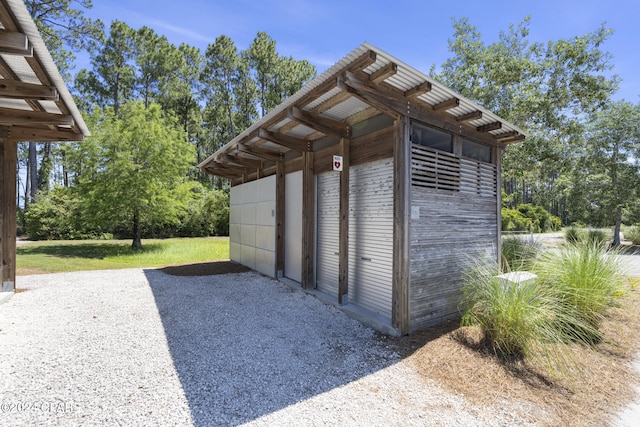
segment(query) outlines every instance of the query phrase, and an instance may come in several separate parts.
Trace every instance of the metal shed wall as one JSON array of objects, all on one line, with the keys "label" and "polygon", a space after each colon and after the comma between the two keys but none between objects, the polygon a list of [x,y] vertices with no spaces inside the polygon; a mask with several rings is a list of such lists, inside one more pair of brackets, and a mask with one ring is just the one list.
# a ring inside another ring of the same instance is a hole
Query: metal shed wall
[{"label": "metal shed wall", "polygon": [[[471,262],[485,258],[496,262],[497,256],[499,219],[497,215],[497,166],[465,159],[446,153],[448,160],[444,165],[447,174],[444,182],[436,180],[424,181],[425,168],[432,167],[417,159],[414,149],[412,168],[410,239],[410,284],[409,293],[410,315],[410,331],[441,323],[447,319],[459,316],[458,306],[463,273]],[[438,171],[433,168],[428,170],[432,176],[438,177]]]},{"label": "metal shed wall", "polygon": [[276,176],[272,176],[232,187],[230,191],[230,259],[271,277],[275,277],[275,255],[276,245],[275,232],[276,222],[275,214],[276,204]]}]

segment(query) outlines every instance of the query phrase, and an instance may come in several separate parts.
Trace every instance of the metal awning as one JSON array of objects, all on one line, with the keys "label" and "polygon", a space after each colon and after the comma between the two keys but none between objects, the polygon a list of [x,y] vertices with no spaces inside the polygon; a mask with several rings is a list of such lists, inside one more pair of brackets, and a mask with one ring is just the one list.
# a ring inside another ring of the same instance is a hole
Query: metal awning
[{"label": "metal awning", "polygon": [[0,121],[1,137],[6,140],[17,141],[78,141],[89,135],[89,131],[35,25],[22,0],[0,0]]},{"label": "metal awning", "polygon": [[346,56],[198,165],[207,173],[232,179],[239,178],[249,170],[253,170],[283,160],[288,151],[311,151],[314,142],[327,136],[346,137],[351,125],[379,114],[397,116],[419,111],[446,123],[449,128],[466,134],[488,136],[500,146],[524,140],[527,134],[521,129],[453,91],[437,81],[372,45],[364,43]]}]

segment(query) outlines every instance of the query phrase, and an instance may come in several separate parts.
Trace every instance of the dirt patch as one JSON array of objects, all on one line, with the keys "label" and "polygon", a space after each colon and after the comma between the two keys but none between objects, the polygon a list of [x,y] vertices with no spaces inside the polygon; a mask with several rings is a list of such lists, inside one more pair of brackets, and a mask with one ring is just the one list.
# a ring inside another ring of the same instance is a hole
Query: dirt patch
[{"label": "dirt patch", "polygon": [[640,379],[630,363],[640,348],[640,314],[636,308],[640,303],[640,290],[631,288],[628,295],[620,300],[620,306],[610,310],[601,327],[608,341],[600,344],[596,350],[576,345],[571,349],[574,368],[563,376],[551,374],[544,366],[535,366],[522,362],[502,362],[481,345],[481,335],[475,328],[460,328],[454,323],[397,339],[388,338],[425,381],[437,384],[450,391],[462,395],[471,402],[479,406],[508,408],[518,415],[533,422],[541,422],[545,425],[594,426],[608,425],[619,410],[636,397],[633,387]]},{"label": "dirt patch", "polygon": [[22,268],[17,268],[16,271],[16,276],[40,275],[43,274],[50,274],[50,272],[48,271],[36,269]]},{"label": "dirt patch", "polygon": [[167,274],[175,276],[203,276],[236,273],[241,273],[251,271],[249,268],[230,261],[212,261],[214,262],[195,263],[170,266],[158,269],[160,271]]}]

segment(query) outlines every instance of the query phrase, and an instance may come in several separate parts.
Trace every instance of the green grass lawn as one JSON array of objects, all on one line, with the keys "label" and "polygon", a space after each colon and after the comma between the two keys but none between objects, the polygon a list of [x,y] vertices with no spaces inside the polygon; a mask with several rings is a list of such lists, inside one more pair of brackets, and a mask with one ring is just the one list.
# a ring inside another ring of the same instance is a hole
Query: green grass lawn
[{"label": "green grass lawn", "polygon": [[143,239],[143,250],[132,250],[130,240],[43,241],[39,242],[30,242],[17,247],[17,274],[21,275],[88,270],[98,270],[149,267],[160,267],[168,265],[229,259],[229,237],[209,237],[207,238],[176,238],[159,240],[151,239]]}]

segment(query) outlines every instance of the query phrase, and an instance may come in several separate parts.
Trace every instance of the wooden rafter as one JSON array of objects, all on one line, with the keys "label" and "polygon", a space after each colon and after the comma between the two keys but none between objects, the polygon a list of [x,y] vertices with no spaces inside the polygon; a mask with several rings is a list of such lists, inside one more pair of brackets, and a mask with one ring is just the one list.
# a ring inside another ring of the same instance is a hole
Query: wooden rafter
[{"label": "wooden rafter", "polygon": [[408,98],[417,98],[417,97],[429,92],[432,90],[432,86],[430,82],[424,82],[404,92],[404,96]]},{"label": "wooden rafter", "polygon": [[329,110],[350,98],[349,94],[345,92],[339,92],[339,93],[322,103],[310,110],[311,112],[319,114]]},{"label": "wooden rafter", "polygon": [[241,166],[236,166],[230,165],[226,163],[222,163],[219,161],[212,161],[210,164],[213,168],[218,169],[224,172],[230,173],[235,175],[242,174],[246,173],[246,168],[245,168]]},{"label": "wooden rafter", "polygon": [[[403,92],[385,84],[374,85],[354,73],[344,72],[338,82],[338,86],[343,90],[348,91],[366,103],[380,111],[392,117],[396,117],[407,115],[412,118],[452,132],[460,132],[461,123],[455,121],[455,117],[449,113],[443,112],[434,113],[432,106],[424,101],[405,97]],[[496,143],[492,135],[487,135],[482,140],[488,143]],[[476,127],[464,125],[468,131],[477,132]],[[481,139],[483,135],[477,134]]]},{"label": "wooden rafter", "polygon": [[[349,67],[349,71],[360,71],[375,63],[377,59],[377,55],[373,50],[369,50],[353,61]],[[306,105],[321,95],[329,91],[335,87],[335,80],[338,76],[338,74],[334,75],[334,76],[318,86],[308,93],[306,97],[305,97],[308,101],[299,105],[301,107]]]},{"label": "wooden rafter", "polygon": [[266,140],[285,147],[295,151],[304,152],[312,150],[312,146],[311,142],[307,140],[294,137],[282,133],[276,132],[272,132],[265,129],[259,129],[258,133],[258,137],[262,139]]},{"label": "wooden rafter", "polygon": [[29,42],[26,35],[18,32],[5,30],[0,30],[0,53],[5,54],[27,56],[33,56],[33,48]]},{"label": "wooden rafter", "polygon": [[207,172],[211,174],[229,179],[233,179],[238,177],[238,174],[230,172],[221,168],[216,168],[208,166],[207,166],[203,169]]},{"label": "wooden rafter", "polygon": [[433,110],[437,112],[438,111],[444,111],[455,108],[459,106],[460,101],[459,99],[454,97],[455,98],[448,99],[432,106]]},{"label": "wooden rafter", "polygon": [[397,64],[391,62],[386,65],[378,70],[374,72],[369,76],[369,80],[374,84],[378,84],[397,73]]},{"label": "wooden rafter", "polygon": [[507,132],[495,135],[493,136],[499,141],[508,140],[520,134],[516,131],[509,131]]},{"label": "wooden rafter", "polygon": [[521,134],[518,134],[508,139],[506,139],[500,140],[500,142],[505,144],[522,141],[525,140],[525,136]]},{"label": "wooden rafter", "polygon": [[78,141],[82,135],[76,134],[70,130],[55,129],[57,130],[13,127],[6,127],[7,138],[8,138],[14,141],[45,142],[72,141]]},{"label": "wooden rafter", "polygon": [[236,147],[238,151],[253,155],[267,160],[276,161],[274,162],[282,161],[284,158],[283,154],[277,151],[267,149],[258,147],[254,147],[239,143]]},{"label": "wooden rafter", "polygon": [[499,122],[493,122],[485,125],[479,126],[475,129],[479,132],[489,132],[495,130],[501,129],[503,123]]},{"label": "wooden rafter", "polygon": [[288,111],[288,117],[292,120],[299,122],[311,128],[322,132],[322,133],[340,138],[345,137],[349,137],[351,132],[350,126],[348,124],[306,111],[296,107],[291,107]]},{"label": "wooden rafter", "polygon": [[477,110],[470,113],[469,113],[456,117],[456,121],[461,122],[469,122],[475,120],[481,119],[483,117],[483,113],[481,111]]},{"label": "wooden rafter", "polygon": [[339,88],[350,93],[376,109],[392,117],[397,116],[400,111],[389,104],[389,100],[396,97],[387,96],[391,95],[387,89],[381,86],[375,86],[358,78],[354,73],[346,72],[338,79],[337,84]]},{"label": "wooden rafter", "polygon": [[0,108],[0,125],[5,126],[16,125],[20,126],[41,125],[74,126],[75,122],[71,115],[60,114],[56,114],[40,111],[21,110],[8,108]]},{"label": "wooden rafter", "polygon": [[253,169],[257,169],[262,168],[263,164],[262,160],[242,158],[242,157],[230,154],[224,154],[220,157],[224,160],[228,162],[234,163],[238,165]]},{"label": "wooden rafter", "polygon": [[381,114],[379,110],[374,107],[368,107],[352,115],[347,118],[347,123],[353,125]]},{"label": "wooden rafter", "polygon": [[4,79],[0,79],[0,98],[15,99],[48,100],[57,101],[59,98],[57,88],[50,86],[45,86],[13,80]]}]

